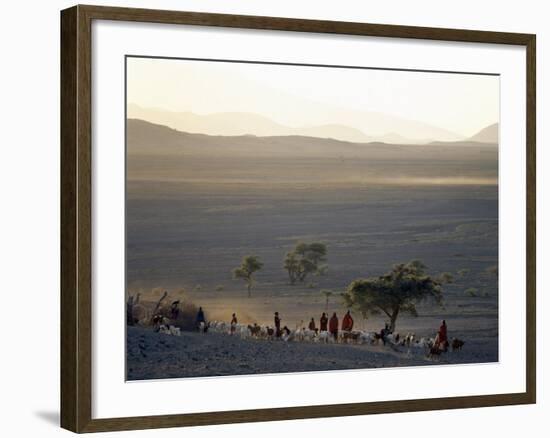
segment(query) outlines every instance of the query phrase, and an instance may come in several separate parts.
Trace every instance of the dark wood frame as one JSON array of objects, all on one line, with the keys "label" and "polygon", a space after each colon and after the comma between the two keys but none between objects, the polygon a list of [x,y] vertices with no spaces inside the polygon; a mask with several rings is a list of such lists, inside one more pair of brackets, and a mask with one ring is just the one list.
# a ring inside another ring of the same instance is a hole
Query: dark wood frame
[{"label": "dark wood frame", "polygon": [[[535,247],[536,189],[536,127],[535,122],[536,100],[536,36],[526,34],[341,22],[250,16],[105,7],[79,5],[61,12],[61,426],[75,432],[89,432],[264,421],[462,408],[536,403],[536,251]],[[526,86],[527,208],[527,266],[527,312],[526,391],[522,393],[377,402],[171,415],[92,419],[92,399],[91,238],[91,95],[91,20],[113,20],[307,32],[517,45],[526,47]]]}]

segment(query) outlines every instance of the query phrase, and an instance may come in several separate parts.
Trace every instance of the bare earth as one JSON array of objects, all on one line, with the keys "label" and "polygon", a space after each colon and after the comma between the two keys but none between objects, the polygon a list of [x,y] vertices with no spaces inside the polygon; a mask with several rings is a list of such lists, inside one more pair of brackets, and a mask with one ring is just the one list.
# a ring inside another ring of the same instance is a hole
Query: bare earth
[{"label": "bare earth", "polygon": [[415,348],[336,344],[322,344],[299,342],[270,341],[259,339],[247,339],[216,333],[203,333],[185,332],[179,337],[156,333],[149,328],[127,327],[127,380],[238,375],[335,370],[412,366],[495,362],[498,358],[497,347],[494,342],[472,341],[467,344],[462,351],[445,353],[438,359],[427,359],[425,350]]}]

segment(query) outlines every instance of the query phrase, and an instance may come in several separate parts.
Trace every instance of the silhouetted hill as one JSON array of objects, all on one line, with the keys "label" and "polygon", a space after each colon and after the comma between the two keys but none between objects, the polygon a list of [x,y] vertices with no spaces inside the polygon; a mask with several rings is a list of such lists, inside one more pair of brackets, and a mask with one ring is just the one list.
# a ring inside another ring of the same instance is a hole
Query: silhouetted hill
[{"label": "silhouetted hill", "polygon": [[[297,135],[321,138],[330,138],[361,143],[375,141],[381,141],[397,144],[425,144],[432,140],[456,141],[462,139],[458,135],[436,127],[423,123],[372,112],[347,111],[344,118],[340,113],[333,117],[347,120],[349,124],[343,123],[329,123],[307,126],[292,127],[283,125],[259,114],[244,112],[224,112],[209,114],[198,114],[191,112],[176,112],[159,109],[144,108],[134,104],[128,104],[128,118],[145,120],[164,125],[185,132],[212,135],[237,136],[249,134],[259,136],[280,136]],[[384,134],[374,134],[369,131],[378,132],[387,132]],[[393,132],[399,126],[399,134]]]},{"label": "silhouetted hill", "polygon": [[498,144],[499,138],[499,124],[495,123],[481,130],[476,134],[468,139],[469,141],[474,142],[489,143]]}]

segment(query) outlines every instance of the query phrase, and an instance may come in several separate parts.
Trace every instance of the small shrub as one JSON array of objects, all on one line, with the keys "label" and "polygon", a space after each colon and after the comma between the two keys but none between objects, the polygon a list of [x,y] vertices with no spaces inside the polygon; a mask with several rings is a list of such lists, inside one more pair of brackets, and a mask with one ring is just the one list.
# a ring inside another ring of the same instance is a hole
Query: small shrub
[{"label": "small shrub", "polygon": [[440,282],[445,284],[446,283],[450,284],[454,282],[454,278],[452,274],[448,272],[444,272],[439,275],[438,279]]}]

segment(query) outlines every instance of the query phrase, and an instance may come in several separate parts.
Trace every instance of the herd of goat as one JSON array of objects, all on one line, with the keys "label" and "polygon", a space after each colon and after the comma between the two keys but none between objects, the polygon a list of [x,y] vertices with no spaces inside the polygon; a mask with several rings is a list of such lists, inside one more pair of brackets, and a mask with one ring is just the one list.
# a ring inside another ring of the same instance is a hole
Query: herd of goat
[{"label": "herd of goat", "polygon": [[[397,333],[393,333],[383,336],[378,333],[358,330],[354,331],[339,331],[337,337],[327,331],[311,330],[303,327],[292,330],[285,326],[277,337],[274,327],[262,326],[255,324],[232,324],[222,321],[211,321],[207,323],[201,322],[197,330],[202,333],[210,332],[234,336],[244,339],[253,339],[274,340],[279,339],[284,342],[307,342],[332,344],[337,343],[363,345],[377,345],[382,344],[393,348],[404,347],[426,352],[429,357],[436,357],[448,349],[436,346],[435,338],[427,337],[417,338],[415,334],[410,332],[403,336]],[[176,336],[181,336],[180,328],[170,325],[167,317],[157,322],[156,329],[161,333]],[[460,351],[465,342],[457,338],[453,338],[449,345],[452,351]]]}]

